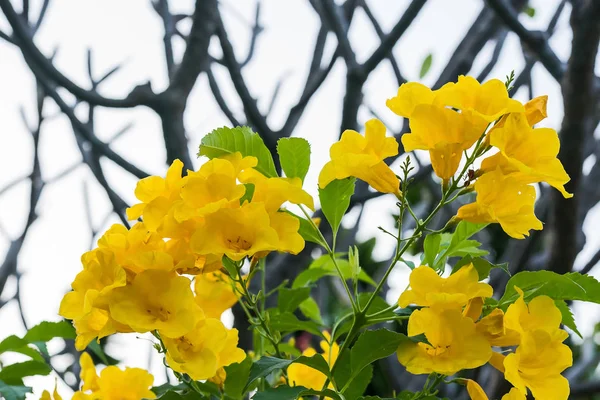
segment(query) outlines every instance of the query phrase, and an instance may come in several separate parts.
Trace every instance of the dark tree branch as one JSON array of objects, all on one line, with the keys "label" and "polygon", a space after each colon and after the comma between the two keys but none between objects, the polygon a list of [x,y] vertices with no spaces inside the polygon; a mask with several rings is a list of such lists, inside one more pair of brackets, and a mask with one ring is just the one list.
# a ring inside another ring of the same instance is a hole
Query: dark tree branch
[{"label": "dark tree branch", "polygon": [[561,146],[559,157],[571,179],[566,186],[566,190],[577,195],[571,199],[564,199],[557,190],[552,192],[554,202],[552,232],[553,245],[550,246],[549,269],[556,272],[563,273],[571,271],[576,257],[583,245],[581,227],[579,223],[579,213],[580,201],[578,195],[582,179],[583,152],[587,137],[593,134],[594,109],[598,96],[595,84],[596,78],[594,74],[595,62],[600,40],[600,2],[588,0],[573,3],[571,22],[573,33],[572,50],[562,84],[562,90],[564,102],[564,116],[560,132]]},{"label": "dark tree branch", "polygon": [[505,30],[501,30],[497,36],[495,47],[489,62],[480,73],[477,77],[478,82],[483,82],[489,75],[497,63],[498,61],[508,33],[509,32]]},{"label": "dark tree branch", "polygon": [[509,4],[504,0],[486,0],[486,4],[492,9],[505,25],[518,35],[521,41],[527,48],[535,58],[539,59],[540,61],[548,71],[557,81],[561,80],[565,70],[563,62],[559,59],[551,48],[548,42],[546,33],[539,31],[529,31],[519,21],[517,11]]},{"label": "dark tree branch", "polygon": [[163,21],[164,33],[163,39],[167,72],[169,79],[172,77],[175,65],[172,38],[175,33],[175,26],[176,22],[169,10],[169,4],[168,0],[153,0],[152,3],[153,7]]},{"label": "dark tree branch", "polygon": [[255,13],[254,24],[252,28],[250,43],[248,53],[245,59],[240,65],[241,68],[244,68],[252,59],[254,55],[256,47],[258,36],[263,32],[264,28],[260,23],[261,6],[261,2],[262,1],[258,0],[256,4]]},{"label": "dark tree branch", "polygon": [[223,96],[213,73],[211,67],[207,71],[207,75],[210,89],[214,96],[215,100],[222,111],[229,120],[233,126],[240,126],[244,124],[239,121],[232,112]]}]

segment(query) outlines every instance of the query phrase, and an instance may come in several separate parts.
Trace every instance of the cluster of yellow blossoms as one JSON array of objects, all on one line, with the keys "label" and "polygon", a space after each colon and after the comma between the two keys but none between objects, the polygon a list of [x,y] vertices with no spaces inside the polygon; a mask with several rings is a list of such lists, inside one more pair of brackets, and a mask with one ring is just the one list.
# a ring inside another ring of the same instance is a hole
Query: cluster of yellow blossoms
[{"label": "cluster of yellow blossoms", "polygon": [[[109,366],[103,369],[99,375],[98,375],[94,364],[89,354],[84,352],[80,358],[80,377],[82,384],[81,390],[74,393],[72,400],[129,400],[152,399],[156,398],[156,394],[150,390],[155,378],[145,370],[138,368],[126,368],[123,370],[115,366]],[[43,391],[40,400],[63,400],[56,388],[52,395],[47,391]]]},{"label": "cluster of yellow blossoms", "polygon": [[[304,248],[304,239],[298,234],[299,220],[279,209],[285,201],[314,207],[312,197],[303,190],[301,179],[269,178],[256,171],[257,159],[234,153],[225,157],[212,159],[201,166],[197,172],[190,171],[182,178],[182,163],[176,160],[169,169],[165,178],[154,176],[141,180],[134,193],[141,202],[126,210],[130,219],[143,218],[130,229],[117,225],[112,226],[98,241],[98,247],[82,256],[83,269],[72,283],[73,291],[65,295],[60,307],[60,315],[73,321],[77,332],[76,347],[82,351],[91,340],[120,332],[158,332],[166,349],[166,358],[170,367],[195,379],[208,379],[223,373],[222,368],[245,358],[245,352],[237,348],[238,334],[237,329],[227,329],[219,319],[223,311],[231,307],[237,300],[235,285],[221,270],[223,256],[238,262],[246,258],[260,258],[272,251],[298,253]],[[190,275],[194,275],[193,290]]]},{"label": "cluster of yellow blossoms", "polygon": [[[460,76],[457,83],[448,83],[438,90],[432,90],[420,83],[410,82],[399,87],[397,96],[387,100],[387,105],[395,114],[409,119],[411,132],[401,137],[405,151],[428,150],[434,173],[446,183],[455,176],[465,152],[477,144],[475,157],[479,157],[493,147],[500,151],[483,160],[473,187],[477,194],[476,201],[459,208],[457,218],[477,223],[499,223],[506,233],[515,238],[523,238],[531,229],[542,230],[542,223],[534,216],[535,189],[529,184],[545,182],[558,189],[566,197],[572,197],[563,187],[570,180],[557,156],[560,145],[556,130],[532,127],[546,117],[547,96],[538,97],[524,105],[509,97],[505,84],[496,79],[481,84],[471,77]],[[352,176],[364,180],[379,192],[400,195],[398,178],[383,160],[398,154],[398,145],[394,138],[385,137],[386,127],[378,120],[372,119],[366,123],[365,137],[352,130],[344,131],[340,141],[332,146],[330,151],[331,161],[324,166],[319,178],[319,185],[322,189],[333,180]]]},{"label": "cluster of yellow blossoms", "polygon": [[[568,333],[560,328],[562,315],[552,299],[546,296],[537,296],[526,305],[521,289],[514,287],[521,296],[505,313],[497,307],[486,315],[483,301],[494,293],[492,287],[479,281],[479,276],[473,265],[469,263],[447,278],[442,278],[430,267],[422,266],[413,270],[410,277],[410,289],[400,295],[399,304],[403,308],[410,304],[422,307],[411,314],[408,324],[408,337],[424,335],[426,341],[415,342],[406,341],[398,348],[397,355],[400,362],[413,374],[435,373],[452,375],[462,370],[476,368],[488,363],[502,372],[515,389],[502,399],[525,399],[528,388],[536,399],[567,399],[569,392],[568,381],[560,373],[572,365],[572,353],[568,346],[562,343],[568,337]],[[485,395],[475,382],[468,381],[468,388],[473,400],[488,400]],[[516,347],[515,351],[493,352],[492,347]]]}]

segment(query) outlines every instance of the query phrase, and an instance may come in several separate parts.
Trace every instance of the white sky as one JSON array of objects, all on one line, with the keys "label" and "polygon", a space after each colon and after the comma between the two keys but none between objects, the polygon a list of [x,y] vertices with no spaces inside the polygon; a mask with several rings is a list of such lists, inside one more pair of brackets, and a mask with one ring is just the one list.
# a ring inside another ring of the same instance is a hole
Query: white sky
[{"label": "white sky", "polygon": [[[81,86],[88,87],[85,50],[92,48],[94,56],[94,69],[99,76],[117,64],[123,64],[122,69],[101,86],[101,93],[109,97],[123,97],[136,85],[150,80],[156,93],[167,85],[162,43],[163,27],[149,0],[62,0],[52,2],[44,23],[36,36],[36,43],[47,56],[58,48],[55,66]],[[44,189],[38,208],[39,218],[32,227],[19,258],[24,306],[28,324],[33,325],[43,320],[59,320],[57,312],[60,301],[80,267],[79,257],[88,247],[91,239],[84,208],[83,185],[89,183],[95,228],[105,219],[110,206],[105,194],[84,165],[66,177]],[[264,111],[280,77],[287,76],[269,122],[275,128],[281,127],[289,108],[299,99],[320,21],[306,0],[263,0],[261,22],[265,29],[259,40],[254,59],[244,70],[246,81]],[[476,0],[430,0],[393,51],[407,80],[417,80],[422,61],[428,53],[433,53],[433,66],[423,82],[432,85],[458,43],[481,9],[483,2]],[[0,40],[0,189],[16,178],[30,173],[32,158],[32,141],[17,111],[23,106],[31,123],[35,122],[35,89],[33,77],[17,48]],[[160,122],[155,113],[143,108],[121,110],[97,109],[96,132],[105,141],[129,122],[134,127],[114,143],[113,149],[144,170],[162,175],[166,169]],[[306,189],[316,196],[316,179],[321,166],[326,162],[329,147],[338,138],[345,76],[344,64],[339,62],[311,102],[294,134],[312,142],[312,167],[306,182]],[[43,177],[48,180],[81,159],[68,119],[60,115],[45,122],[41,137],[41,161]],[[189,100],[185,121],[193,155],[202,136],[216,127],[229,124],[214,101],[203,75],[197,83]],[[239,59],[246,57],[255,0],[222,0],[222,13]],[[395,94],[397,87],[389,64],[385,60],[369,79],[365,87],[365,103],[376,109],[396,131],[401,121],[385,108],[385,100]],[[29,182],[25,181],[0,198],[0,223],[12,239],[20,235],[27,214]],[[368,203],[359,238],[378,237],[377,253],[383,260],[392,250],[389,239],[376,229],[376,225],[391,226],[390,212],[395,202],[387,196]],[[562,101],[559,87],[541,65],[534,68],[535,95],[549,94],[549,117],[542,125],[558,129],[562,118]],[[109,350],[128,366],[148,367],[150,344],[130,334],[117,336]],[[359,10],[350,29],[350,38],[359,60],[363,61],[378,45],[377,37],[364,13]],[[503,79],[513,68],[517,73],[525,66],[518,38],[511,33],[504,46],[500,60],[490,76]],[[369,0],[369,4],[387,33],[410,1]],[[104,164],[108,180],[125,200],[132,204],[136,179],[107,160]],[[534,0],[531,5],[537,10],[535,18],[521,17],[529,29],[545,29],[559,0]],[[566,7],[551,41],[552,47],[563,61],[568,57],[571,37]],[[13,301],[0,310],[0,337],[25,333]],[[224,69],[216,69],[216,74],[224,94],[234,112],[241,116],[242,107]],[[597,318],[598,307],[581,307],[576,319],[588,334]],[[53,386],[54,377],[28,379],[37,394]],[[488,45],[476,61],[472,72],[475,76],[487,63],[494,45]],[[172,12],[192,12],[193,0],[171,0]],[[579,261],[583,264],[599,245],[600,239],[594,234]],[[396,291],[405,287],[406,271],[396,271],[390,279]],[[150,362],[158,384],[165,382],[160,359],[155,356]],[[0,234],[0,256],[8,250],[9,240]],[[325,60],[334,52],[335,40],[329,37]],[[46,107],[46,115],[56,115],[57,108],[50,100]],[[360,123],[372,117],[364,106],[359,115]],[[0,30],[11,32],[6,21],[0,15]],[[2,299],[10,298],[14,292],[14,284],[10,284]],[[178,38],[174,47],[180,57],[184,44]],[[586,221],[586,232],[599,219],[595,217]],[[32,8],[35,15],[42,1],[32,1]],[[219,56],[218,42],[210,48],[214,56]],[[74,99],[66,92],[61,93],[70,104]],[[522,90],[516,95],[523,101],[527,93]],[[118,220],[113,216],[101,231]],[[582,323],[594,312],[591,325]],[[86,110],[81,106],[78,111],[84,119]],[[16,359],[3,356],[4,361]]]}]

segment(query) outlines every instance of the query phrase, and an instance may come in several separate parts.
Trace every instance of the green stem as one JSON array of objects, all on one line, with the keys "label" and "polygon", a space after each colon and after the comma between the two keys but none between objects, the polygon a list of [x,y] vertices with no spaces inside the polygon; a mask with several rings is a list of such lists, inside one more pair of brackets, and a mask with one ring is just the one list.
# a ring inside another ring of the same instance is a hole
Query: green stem
[{"label": "green stem", "polygon": [[357,311],[358,307],[352,295],[352,293],[345,279],[337,262],[334,251],[335,249],[335,236],[333,242],[333,249],[330,247],[325,238],[305,209],[301,204],[299,206],[301,210],[313,228],[318,234],[323,243],[325,249],[329,255],[333,263],[338,275],[341,280],[350,302],[353,310]]}]

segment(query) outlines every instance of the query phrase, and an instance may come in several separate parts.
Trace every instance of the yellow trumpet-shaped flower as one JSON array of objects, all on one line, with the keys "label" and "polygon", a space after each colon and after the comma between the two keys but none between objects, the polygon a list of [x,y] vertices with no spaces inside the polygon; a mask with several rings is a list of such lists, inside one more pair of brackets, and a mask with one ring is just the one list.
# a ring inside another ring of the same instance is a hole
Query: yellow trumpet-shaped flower
[{"label": "yellow trumpet-shaped flower", "polygon": [[[288,379],[291,386],[304,386],[304,387],[316,390],[321,390],[327,378],[322,372],[303,364],[295,363],[288,366]],[[337,343],[333,342],[329,333],[327,332],[323,332],[326,339],[320,342],[320,346],[323,352],[322,355],[330,367],[335,363],[339,354],[339,347]],[[302,355],[308,357],[314,356],[317,352],[314,348],[309,347],[303,351]]]},{"label": "yellow trumpet-shaped flower", "polygon": [[472,264],[470,264],[461,268],[455,273],[446,278],[442,278],[431,268],[427,266],[421,266],[414,269],[411,273],[409,280],[410,284],[410,288],[402,293],[399,299],[398,303],[402,308],[412,304],[440,309],[460,309],[465,306],[471,299],[483,297],[491,297],[493,293],[492,287],[485,283],[479,282],[479,277],[478,273]]},{"label": "yellow trumpet-shaped flower", "polygon": [[410,119],[411,133],[402,136],[402,141],[405,151],[422,150],[429,150],[432,166],[436,174],[443,179],[448,179],[454,175],[460,163],[463,152],[471,147],[484,132],[487,122],[474,123],[462,114],[450,109],[428,104],[422,104],[415,107]]},{"label": "yellow trumpet-shaped flower", "polygon": [[397,115],[407,118],[411,118],[414,111],[417,106],[423,104],[433,104],[436,96],[436,91],[433,91],[425,85],[415,82],[408,82],[401,85],[399,88],[396,96],[387,100],[386,102],[386,106]]},{"label": "yellow trumpet-shaped flower", "polygon": [[376,119],[372,119],[366,122],[364,136],[354,130],[347,130],[343,133],[340,141],[332,145],[330,151],[331,160],[323,168],[319,176],[319,187],[324,188],[334,180],[355,177],[366,182],[376,190],[382,193],[393,193],[399,196],[399,180],[390,168],[385,164],[384,159],[398,154],[398,143],[393,137],[386,137],[386,129],[382,122]]},{"label": "yellow trumpet-shaped flower", "polygon": [[456,83],[448,83],[438,90],[436,94],[436,103],[455,108],[460,110],[470,118],[481,120],[490,123],[496,120],[506,114],[514,112],[524,112],[524,108],[521,103],[510,98],[508,92],[504,83],[497,79],[493,79],[481,84],[473,77],[460,75]]},{"label": "yellow trumpet-shaped flower", "polygon": [[157,270],[147,270],[137,275],[131,285],[112,290],[109,301],[110,313],[115,320],[131,327],[134,331],[142,333],[157,329],[163,337],[178,337],[192,330],[204,316],[199,306],[195,303],[190,280],[173,272]]},{"label": "yellow trumpet-shaped flower", "polygon": [[62,398],[58,392],[57,388],[57,384],[55,384],[55,387],[52,394],[46,390],[44,390],[40,398],[40,400],[62,400]]},{"label": "yellow trumpet-shaped flower", "polygon": [[195,301],[201,307],[204,313],[207,318],[220,318],[223,312],[237,303],[238,299],[233,287],[233,283],[227,275],[219,271],[197,275],[194,280]]},{"label": "yellow trumpet-shaped flower", "polygon": [[476,223],[499,223],[504,231],[513,238],[521,239],[528,235],[530,229],[542,230],[543,226],[534,213],[535,192],[534,188],[521,182],[512,175],[504,175],[499,168],[495,170],[484,174],[475,182],[474,188],[477,193],[476,202],[465,205],[459,208],[457,218]]},{"label": "yellow trumpet-shaped flower", "polygon": [[200,168],[198,172],[190,172],[186,182],[182,187],[180,195],[182,200],[177,202],[174,207],[174,216],[177,221],[180,222],[196,217],[201,217],[224,207],[234,207],[239,205],[239,200],[244,194],[246,190],[244,186],[237,183],[237,178],[238,172],[233,163],[227,160],[215,158],[207,162]]},{"label": "yellow trumpet-shaped flower", "polygon": [[194,233],[191,239],[191,247],[194,252],[201,255],[213,254],[226,255],[233,260],[238,261],[256,254],[277,250],[279,246],[279,237],[277,231],[272,227],[270,218],[262,203],[246,203],[240,207],[229,209],[225,208],[206,216],[204,225]]},{"label": "yellow trumpet-shaped flower", "polygon": [[528,387],[535,399],[554,400],[568,400],[570,390],[568,380],[560,373],[572,365],[572,354],[570,348],[554,338],[546,331],[539,329],[538,330],[528,331],[521,335],[521,343],[514,352],[506,356],[503,363],[505,378],[518,389],[525,396]]},{"label": "yellow trumpet-shaped flower", "polygon": [[459,310],[452,309],[438,310],[430,308],[425,308],[412,312],[408,324],[408,337],[424,334],[428,343],[415,343],[409,340],[402,342],[397,351],[397,356],[400,363],[406,367],[407,371],[413,374],[426,374],[434,372],[446,375],[452,375],[461,370],[466,369],[476,368],[484,364],[490,359],[492,352],[490,344],[486,341],[485,337],[476,331],[475,324],[471,318],[463,316]]},{"label": "yellow trumpet-shaped flower", "polygon": [[153,399],[157,397],[150,389],[154,381],[154,377],[145,370],[137,368],[126,368],[123,370],[115,366],[109,366],[103,369],[98,376],[92,360],[89,354],[84,352],[80,357],[82,387],[80,391],[75,392],[72,399],[77,400],[93,400],[97,399],[108,400],[128,400]]},{"label": "yellow trumpet-shaped flower", "polygon": [[156,231],[160,225],[164,216],[166,215],[170,204],[179,198],[180,190],[187,178],[182,178],[183,163],[179,160],[174,160],[168,170],[165,178],[157,176],[150,176],[139,181],[136,187],[135,192],[136,198],[142,202],[127,209],[127,216],[129,220],[134,220],[142,217],[148,229],[152,231]]},{"label": "yellow trumpet-shaped flower", "polygon": [[173,370],[190,375],[194,380],[209,379],[215,376],[221,368],[237,362],[241,362],[245,357],[244,351],[237,347],[238,339],[238,331],[234,329],[227,330],[219,319],[210,318],[199,322],[193,330],[179,337],[162,339],[167,349],[166,358],[169,365]]},{"label": "yellow trumpet-shaped flower", "polygon": [[263,175],[254,169],[247,169],[240,174],[240,181],[244,183],[250,183],[255,186],[252,198],[252,202],[262,202],[269,213],[277,211],[286,201],[295,204],[302,204],[314,211],[314,201],[311,195],[302,189],[302,180],[299,178],[279,178],[281,177],[268,178]]},{"label": "yellow trumpet-shaped flower", "polygon": [[546,182],[557,189],[567,198],[572,197],[563,187],[570,179],[557,155],[560,147],[558,136],[555,130],[547,128],[532,129],[525,113],[513,113],[508,116],[501,127],[494,129],[490,132],[490,144],[498,148],[500,152],[482,161],[482,170],[489,171],[500,168],[504,174],[515,173],[519,180],[524,183]]}]

